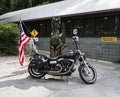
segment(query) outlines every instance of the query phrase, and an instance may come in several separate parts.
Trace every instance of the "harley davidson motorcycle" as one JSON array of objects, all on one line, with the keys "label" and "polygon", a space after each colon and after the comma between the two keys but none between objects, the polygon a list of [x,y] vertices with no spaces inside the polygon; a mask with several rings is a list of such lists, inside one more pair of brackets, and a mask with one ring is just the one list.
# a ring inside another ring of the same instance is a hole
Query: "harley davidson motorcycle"
[{"label": "harley davidson motorcycle", "polygon": [[[28,67],[28,71],[30,75],[34,78],[41,78],[47,74],[48,74],[56,76],[69,76],[76,70],[75,68],[75,64],[78,65],[78,70],[80,78],[86,83],[88,84],[92,84],[96,81],[97,77],[97,73],[94,67],[88,63],[86,61],[84,58],[84,54],[82,53],[78,47],[78,37],[77,33],[78,33],[77,29],[73,29],[73,36],[72,38],[75,45],[75,49],[76,48],[73,52],[68,55],[62,55],[52,58],[50,58],[45,55],[40,54],[36,53],[30,58],[30,61]],[[77,61],[78,59],[78,63]]]}]

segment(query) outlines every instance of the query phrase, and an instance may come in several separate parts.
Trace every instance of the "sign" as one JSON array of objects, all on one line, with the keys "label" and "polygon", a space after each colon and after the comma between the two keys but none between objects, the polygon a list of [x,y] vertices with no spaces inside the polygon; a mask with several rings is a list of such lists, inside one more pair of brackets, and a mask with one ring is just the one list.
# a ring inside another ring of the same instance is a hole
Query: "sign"
[{"label": "sign", "polygon": [[117,42],[117,40],[118,42],[117,37],[101,37],[101,42]]},{"label": "sign", "polygon": [[36,42],[40,40],[36,37],[33,38]]},{"label": "sign", "polygon": [[38,33],[35,29],[31,31],[33,32],[29,33],[34,37],[35,37],[39,34]]}]

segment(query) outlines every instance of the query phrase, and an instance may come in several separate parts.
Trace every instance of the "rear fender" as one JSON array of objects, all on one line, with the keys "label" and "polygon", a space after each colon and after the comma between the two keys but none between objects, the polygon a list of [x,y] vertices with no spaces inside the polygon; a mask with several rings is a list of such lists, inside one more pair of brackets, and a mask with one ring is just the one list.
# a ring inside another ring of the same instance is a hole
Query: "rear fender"
[{"label": "rear fender", "polygon": [[35,64],[29,64],[29,67],[33,68],[34,66],[35,68]]},{"label": "rear fender", "polygon": [[43,64],[43,63],[42,59],[38,58],[34,58],[36,59],[32,59],[30,62],[29,66],[32,67],[41,68]]}]

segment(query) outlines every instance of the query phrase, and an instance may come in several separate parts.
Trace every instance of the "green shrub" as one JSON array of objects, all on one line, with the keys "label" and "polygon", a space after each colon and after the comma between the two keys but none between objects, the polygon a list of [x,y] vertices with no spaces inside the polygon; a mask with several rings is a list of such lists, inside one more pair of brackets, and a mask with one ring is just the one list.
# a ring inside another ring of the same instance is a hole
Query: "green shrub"
[{"label": "green shrub", "polygon": [[18,52],[18,46],[17,48],[18,44],[18,28],[17,24],[11,23],[0,23],[0,55],[16,55]]}]

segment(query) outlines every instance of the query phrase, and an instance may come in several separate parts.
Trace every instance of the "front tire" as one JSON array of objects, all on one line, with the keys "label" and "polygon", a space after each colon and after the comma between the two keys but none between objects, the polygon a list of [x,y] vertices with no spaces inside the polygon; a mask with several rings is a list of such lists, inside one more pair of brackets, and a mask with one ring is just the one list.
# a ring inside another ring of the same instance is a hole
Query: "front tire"
[{"label": "front tire", "polygon": [[81,78],[84,82],[88,84],[92,84],[96,81],[97,77],[97,73],[94,67],[88,63],[87,63],[89,70],[89,72],[87,69],[85,65],[81,65],[79,68],[79,74]]},{"label": "front tire", "polygon": [[39,72],[39,69],[34,67],[28,66],[28,71],[31,76],[31,77],[36,78],[41,78],[46,75],[44,74],[46,73],[43,73]]}]

